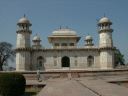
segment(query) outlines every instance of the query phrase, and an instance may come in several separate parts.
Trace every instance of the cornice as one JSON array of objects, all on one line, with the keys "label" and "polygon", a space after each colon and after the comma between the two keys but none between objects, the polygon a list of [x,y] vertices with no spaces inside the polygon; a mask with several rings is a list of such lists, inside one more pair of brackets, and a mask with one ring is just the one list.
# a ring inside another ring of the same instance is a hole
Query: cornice
[{"label": "cornice", "polygon": [[31,51],[33,49],[29,47],[27,48],[17,48],[15,49],[16,53],[18,51]]},{"label": "cornice", "polygon": [[102,33],[109,32],[113,32],[113,29],[101,29],[97,32]]},{"label": "cornice", "polygon": [[30,30],[17,30],[16,33],[24,33],[28,32],[30,34],[33,32]]},{"label": "cornice", "polygon": [[100,49],[99,47],[100,51],[109,50],[115,50],[117,48],[113,47],[100,47]]},{"label": "cornice", "polygon": [[84,48],[44,48],[40,49],[28,48],[17,48],[15,49],[16,53],[18,51],[23,51],[36,52],[43,51],[41,52],[52,51],[76,51],[74,50],[79,51],[96,51],[100,52],[98,51],[110,50],[114,50],[117,48],[113,47],[99,47],[101,48],[98,47],[94,48],[96,47],[90,48],[86,48],[82,47]]}]

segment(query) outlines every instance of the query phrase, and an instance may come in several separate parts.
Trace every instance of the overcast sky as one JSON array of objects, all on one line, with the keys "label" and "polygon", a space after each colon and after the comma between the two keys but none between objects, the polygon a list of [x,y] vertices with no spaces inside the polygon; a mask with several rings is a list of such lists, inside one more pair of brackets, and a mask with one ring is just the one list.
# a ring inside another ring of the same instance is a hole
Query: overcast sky
[{"label": "overcast sky", "polygon": [[84,39],[87,34],[89,34],[93,36],[95,45],[99,44],[98,43],[97,21],[97,20],[104,16],[104,14],[109,18],[110,18],[113,23],[112,28],[114,29],[113,36],[114,46],[115,46],[121,50],[121,51],[125,56],[126,61],[128,62],[128,0],[0,0],[0,42],[4,41],[12,43],[15,48],[16,39],[16,35],[17,25],[16,25],[19,19],[25,14],[26,14],[27,18],[31,21],[32,25],[31,29],[32,29],[33,32],[32,37],[37,33],[41,36],[42,41],[42,45],[46,47],[50,47],[49,42],[48,44],[47,36],[51,34],[55,29],[60,27],[61,26],[67,26],[70,28],[74,29],[77,33],[78,35],[82,37],[79,43],[80,47],[84,45]]}]

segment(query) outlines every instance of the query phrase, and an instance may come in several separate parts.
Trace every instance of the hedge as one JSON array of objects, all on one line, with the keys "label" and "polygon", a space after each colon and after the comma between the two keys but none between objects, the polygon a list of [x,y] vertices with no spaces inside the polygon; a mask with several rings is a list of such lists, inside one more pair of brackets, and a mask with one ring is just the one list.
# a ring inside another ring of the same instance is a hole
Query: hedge
[{"label": "hedge", "polygon": [[18,73],[0,73],[0,96],[22,96],[24,94],[25,90],[26,81],[23,75]]}]

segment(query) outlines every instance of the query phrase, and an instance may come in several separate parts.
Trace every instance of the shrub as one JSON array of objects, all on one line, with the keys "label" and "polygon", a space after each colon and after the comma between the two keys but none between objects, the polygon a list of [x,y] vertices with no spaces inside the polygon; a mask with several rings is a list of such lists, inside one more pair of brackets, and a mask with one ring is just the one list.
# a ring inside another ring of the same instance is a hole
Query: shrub
[{"label": "shrub", "polygon": [[23,75],[18,73],[0,73],[0,96],[22,96],[24,94],[25,90],[26,81]]}]

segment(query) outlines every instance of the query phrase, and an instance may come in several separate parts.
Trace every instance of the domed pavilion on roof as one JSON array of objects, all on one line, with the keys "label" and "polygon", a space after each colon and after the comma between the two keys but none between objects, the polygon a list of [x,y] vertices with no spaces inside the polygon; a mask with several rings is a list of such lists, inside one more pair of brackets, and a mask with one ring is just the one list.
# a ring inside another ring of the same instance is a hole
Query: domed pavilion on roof
[{"label": "domed pavilion on roof", "polygon": [[[31,40],[31,36],[32,32],[30,29],[31,25],[32,25],[28,19],[24,16],[19,20],[17,24],[18,26],[17,34],[16,49],[16,70],[19,71],[28,71],[41,70],[45,71],[52,70],[89,70],[93,68],[94,69],[113,69],[114,65],[114,58],[115,46],[114,48],[113,43],[112,34],[113,30],[111,27],[112,23],[110,19],[106,17],[101,18],[98,23],[99,45],[94,45],[93,40],[94,38],[90,35],[85,36],[84,40],[85,44],[84,43],[82,47],[78,46],[79,41],[82,37],[78,36],[76,31],[70,28],[65,27],[65,28],[60,27],[52,32],[50,36],[48,36],[48,40],[51,45],[51,48],[45,48],[44,44],[42,48],[41,41],[41,36],[36,34]],[[31,43],[32,40],[32,45]]]},{"label": "domed pavilion on roof", "polygon": [[62,48],[67,47],[65,48],[70,47],[77,47],[77,44],[80,39],[80,37],[76,35],[78,34],[73,30],[69,28],[60,28],[52,32],[52,35],[48,37],[49,43],[51,43],[53,48]]}]

